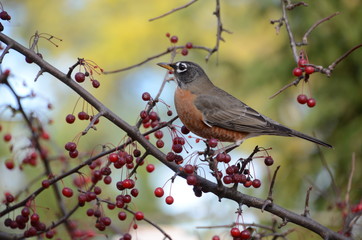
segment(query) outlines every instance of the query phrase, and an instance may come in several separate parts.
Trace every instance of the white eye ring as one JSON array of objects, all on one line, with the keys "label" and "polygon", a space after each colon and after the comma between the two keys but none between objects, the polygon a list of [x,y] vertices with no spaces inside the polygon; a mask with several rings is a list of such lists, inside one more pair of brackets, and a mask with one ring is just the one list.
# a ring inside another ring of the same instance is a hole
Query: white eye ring
[{"label": "white eye ring", "polygon": [[177,70],[176,68],[177,73],[181,73],[187,71],[187,64],[185,63],[179,62],[175,65],[177,66]]}]

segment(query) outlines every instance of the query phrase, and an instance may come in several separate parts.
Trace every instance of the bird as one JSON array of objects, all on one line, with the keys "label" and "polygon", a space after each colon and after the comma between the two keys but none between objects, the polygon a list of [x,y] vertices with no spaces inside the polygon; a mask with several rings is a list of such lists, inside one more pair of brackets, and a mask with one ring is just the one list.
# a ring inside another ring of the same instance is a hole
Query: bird
[{"label": "bird", "polygon": [[198,64],[188,61],[180,61],[173,63],[159,63],[157,64],[173,73],[177,86],[174,96],[175,107],[179,118],[184,125],[192,132],[202,138],[208,139],[212,138],[222,142],[233,142],[230,148],[234,148],[240,145],[246,139],[263,135],[270,135],[302,138],[311,142],[330,148],[333,148],[330,144],[287,127],[263,115],[232,95],[214,85],[205,72]]}]

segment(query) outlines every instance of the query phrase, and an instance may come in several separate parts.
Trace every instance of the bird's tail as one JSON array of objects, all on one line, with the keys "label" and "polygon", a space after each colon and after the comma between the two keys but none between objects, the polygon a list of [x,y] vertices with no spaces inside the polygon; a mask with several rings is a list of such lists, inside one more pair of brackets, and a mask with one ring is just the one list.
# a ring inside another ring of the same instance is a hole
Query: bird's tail
[{"label": "bird's tail", "polygon": [[293,130],[293,131],[289,133],[291,134],[289,135],[294,136],[301,138],[315,143],[329,148],[333,148],[333,146],[318,139],[307,135],[297,131]]}]

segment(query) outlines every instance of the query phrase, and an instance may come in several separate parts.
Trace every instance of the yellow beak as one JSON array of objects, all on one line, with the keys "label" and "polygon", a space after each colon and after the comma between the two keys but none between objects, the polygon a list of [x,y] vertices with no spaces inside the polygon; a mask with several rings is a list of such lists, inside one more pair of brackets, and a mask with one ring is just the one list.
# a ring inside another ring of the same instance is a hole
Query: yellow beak
[{"label": "yellow beak", "polygon": [[167,63],[158,63],[156,64],[171,71],[174,71],[173,67],[169,66],[171,65]]}]

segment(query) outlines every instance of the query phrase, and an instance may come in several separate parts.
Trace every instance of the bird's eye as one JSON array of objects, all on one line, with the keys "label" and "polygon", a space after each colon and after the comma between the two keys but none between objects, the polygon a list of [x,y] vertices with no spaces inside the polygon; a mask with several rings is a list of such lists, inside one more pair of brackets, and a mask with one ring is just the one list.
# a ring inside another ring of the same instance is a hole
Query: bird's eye
[{"label": "bird's eye", "polygon": [[185,63],[180,62],[176,64],[177,68],[176,72],[177,71],[179,73],[185,72],[187,69],[187,64]]}]

